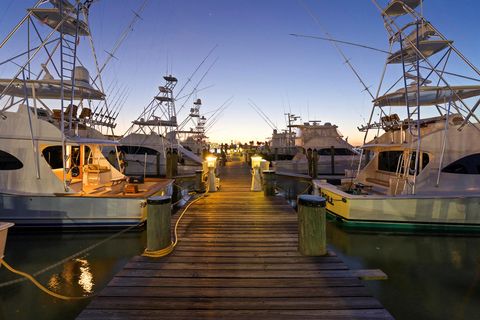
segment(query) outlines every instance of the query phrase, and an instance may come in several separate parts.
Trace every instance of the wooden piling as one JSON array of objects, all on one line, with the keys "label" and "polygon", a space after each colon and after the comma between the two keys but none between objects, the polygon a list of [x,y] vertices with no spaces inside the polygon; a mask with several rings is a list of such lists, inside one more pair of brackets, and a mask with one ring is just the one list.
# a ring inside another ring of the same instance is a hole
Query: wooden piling
[{"label": "wooden piling", "polygon": [[171,196],[155,196],[147,199],[147,251],[155,251],[160,250],[169,246],[171,242]]},{"label": "wooden piling", "polygon": [[203,170],[196,170],[195,173],[195,192],[199,192],[201,193],[205,192],[205,183],[203,180]]},{"label": "wooden piling", "polygon": [[263,188],[264,196],[275,196],[275,182],[276,184],[275,171],[273,170],[264,170],[263,173]]},{"label": "wooden piling", "polygon": [[326,224],[325,209],[326,199],[315,195],[299,195],[297,200],[298,208],[298,249],[302,255],[311,256],[322,256],[327,254],[326,245]]}]

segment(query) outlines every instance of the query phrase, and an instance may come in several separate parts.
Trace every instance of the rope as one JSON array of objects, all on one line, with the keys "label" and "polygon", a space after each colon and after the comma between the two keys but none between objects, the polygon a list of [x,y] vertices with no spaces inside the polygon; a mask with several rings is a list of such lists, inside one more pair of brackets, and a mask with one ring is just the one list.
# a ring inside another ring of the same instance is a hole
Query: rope
[{"label": "rope", "polygon": [[[67,296],[59,294],[50,290],[37,281],[34,277],[77,257],[77,256],[81,255],[122,234],[136,227],[140,226],[143,222],[129,227],[93,245],[88,247],[37,272],[32,275],[14,268],[7,263],[4,259],[0,259],[0,264],[5,266],[10,271],[15,274],[20,275],[22,278],[17,279],[0,284],[0,287],[2,287],[29,280],[42,291],[51,296],[63,300],[75,300],[88,299],[97,295],[95,294],[84,296]],[[177,228],[181,219],[190,206],[201,199],[205,197],[205,193],[187,205],[178,218],[174,230],[174,241],[166,248],[156,251],[150,251],[146,250],[143,254],[144,256],[153,257],[162,257],[171,253],[177,244],[178,242]]]},{"label": "rope", "polygon": [[4,265],[8,270],[25,278],[29,280],[42,291],[56,298],[64,300],[76,300],[87,299],[92,297],[96,295],[95,294],[87,296],[81,296],[77,297],[73,296],[65,296],[54,292],[48,289],[38,282],[33,276],[29,274],[15,269],[8,264],[5,260],[1,259],[0,260],[0,264]]},{"label": "rope", "polygon": [[[32,274],[35,277],[45,272],[69,261],[77,257],[90,251],[99,246],[132,229],[140,226],[143,222],[137,224],[124,229],[113,235],[84,249],[77,252],[57,262],[38,271]],[[19,278],[14,280],[8,281],[0,284],[0,288],[11,285],[17,283],[22,282],[28,280],[25,278]]]},{"label": "rope", "polygon": [[141,255],[147,257],[158,258],[163,257],[171,253],[174,249],[178,243],[178,235],[177,230],[179,223],[188,209],[195,203],[205,197],[209,190],[208,185],[207,183],[207,188],[206,192],[202,194],[202,195],[195,199],[187,205],[180,215],[175,224],[174,231],[174,239],[170,244],[170,245],[165,248],[159,250],[151,251],[147,249],[145,249],[143,254]]}]

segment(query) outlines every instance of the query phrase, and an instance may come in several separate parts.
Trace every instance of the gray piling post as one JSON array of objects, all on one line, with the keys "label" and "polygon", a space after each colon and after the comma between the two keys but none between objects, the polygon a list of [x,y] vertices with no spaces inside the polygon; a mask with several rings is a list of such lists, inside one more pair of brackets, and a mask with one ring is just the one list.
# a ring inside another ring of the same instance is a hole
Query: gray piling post
[{"label": "gray piling post", "polygon": [[335,150],[334,146],[331,146],[330,150],[331,154],[331,174],[334,175],[335,173]]},{"label": "gray piling post", "polygon": [[167,178],[171,179],[173,176],[172,160],[172,156],[171,149],[167,149],[166,156],[166,178]]},{"label": "gray piling post", "polygon": [[205,184],[203,180],[203,170],[196,170],[195,173],[195,191],[198,192],[205,192]]},{"label": "gray piling post", "polygon": [[302,255],[311,256],[321,256],[327,254],[326,243],[326,218],[325,210],[326,200],[322,197],[314,195],[299,195],[297,199],[298,209],[298,249]]},{"label": "gray piling post", "polygon": [[147,199],[147,251],[155,251],[163,249],[167,247],[171,244],[171,196],[154,196]]},{"label": "gray piling post", "polygon": [[264,196],[275,196],[275,182],[276,184],[275,171],[273,170],[264,170],[263,173],[263,188]]}]

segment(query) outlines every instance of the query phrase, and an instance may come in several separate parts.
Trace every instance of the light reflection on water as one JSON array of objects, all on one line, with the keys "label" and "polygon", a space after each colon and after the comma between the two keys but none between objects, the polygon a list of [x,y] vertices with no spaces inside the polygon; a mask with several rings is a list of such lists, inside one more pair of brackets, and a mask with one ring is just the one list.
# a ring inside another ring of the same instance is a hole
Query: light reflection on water
[{"label": "light reflection on water", "polygon": [[[137,231],[122,235],[97,247],[88,254],[69,261],[36,277],[41,283],[54,292],[68,296],[87,296],[100,290],[104,287],[132,256],[137,255],[144,249],[145,237],[145,232]],[[13,233],[8,235],[5,256],[5,260],[15,268],[32,274],[68,256],[108,237],[111,233],[60,233],[54,234],[37,233],[29,234]],[[65,301],[54,298],[42,292],[27,280],[23,282],[5,287],[0,287],[0,319],[54,319],[74,319],[88,303],[91,299],[70,301]],[[4,268],[0,268],[0,283],[18,278]]]}]

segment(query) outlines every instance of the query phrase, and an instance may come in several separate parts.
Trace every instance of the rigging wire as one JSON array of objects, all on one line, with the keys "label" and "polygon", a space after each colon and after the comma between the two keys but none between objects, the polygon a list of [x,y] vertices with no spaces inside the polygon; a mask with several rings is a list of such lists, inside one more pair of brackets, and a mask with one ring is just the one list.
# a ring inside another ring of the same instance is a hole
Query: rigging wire
[{"label": "rigging wire", "polygon": [[338,45],[337,42],[333,41],[333,39],[331,36],[322,25],[321,25],[319,20],[309,7],[307,6],[305,2],[301,0],[297,0],[297,2],[301,5],[320,28],[327,37],[328,39],[332,39],[331,41],[332,43],[344,60],[344,61],[349,67],[363,86],[365,91],[367,91],[373,100],[375,99],[369,88],[365,83],[350,61],[345,55],[344,53]]}]

